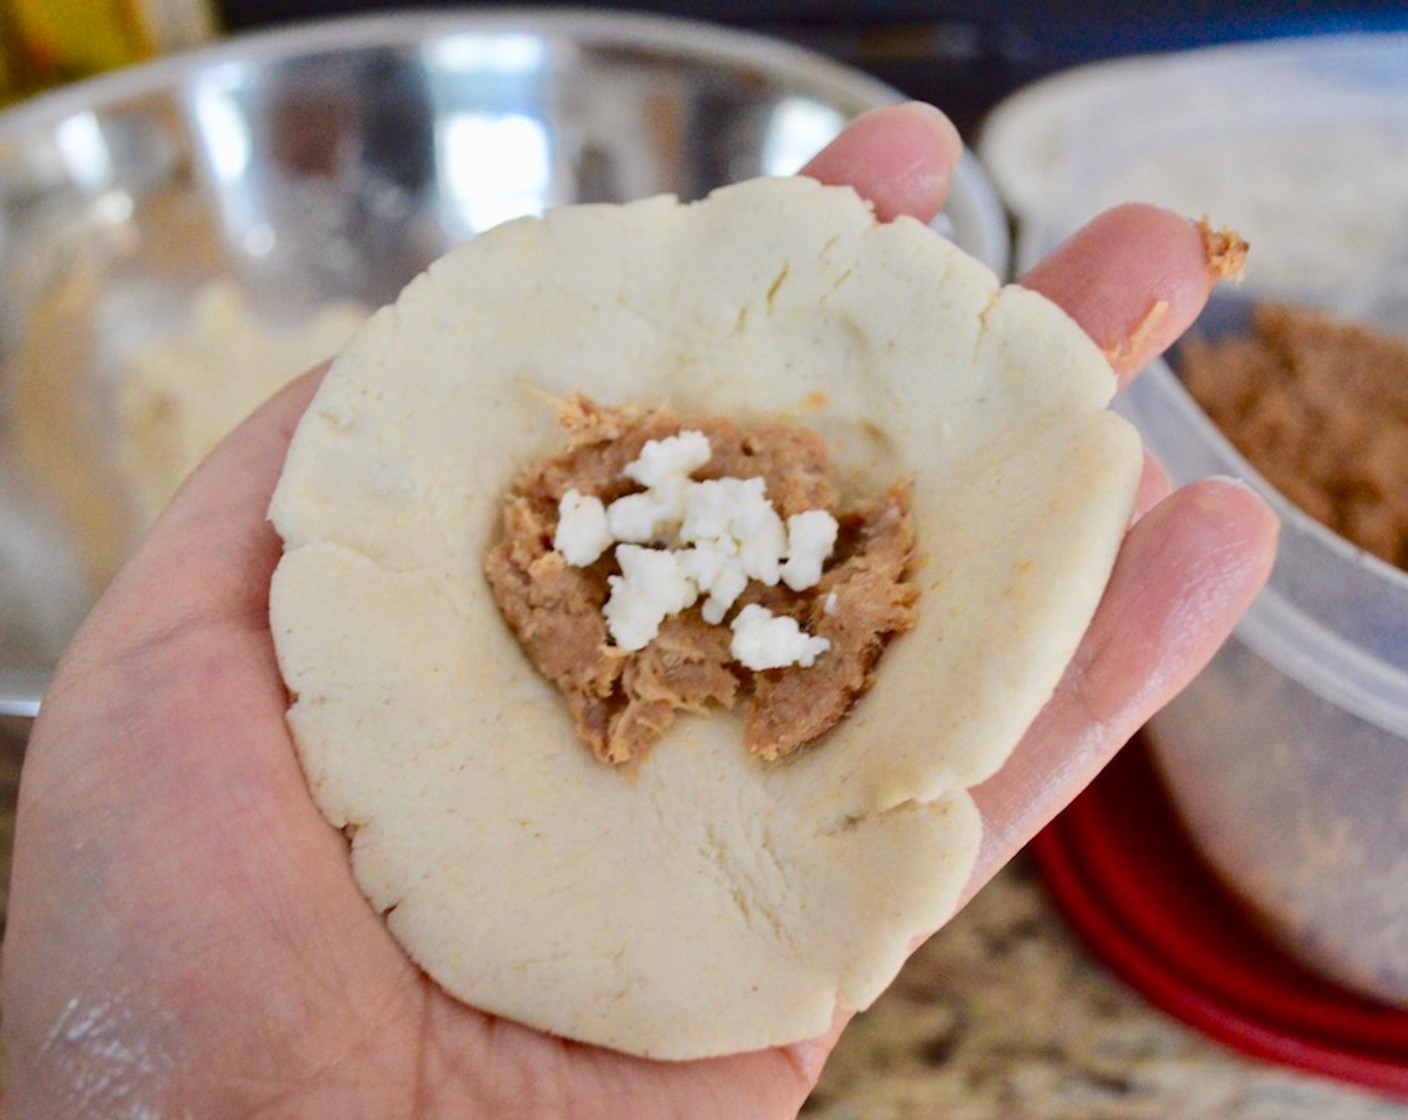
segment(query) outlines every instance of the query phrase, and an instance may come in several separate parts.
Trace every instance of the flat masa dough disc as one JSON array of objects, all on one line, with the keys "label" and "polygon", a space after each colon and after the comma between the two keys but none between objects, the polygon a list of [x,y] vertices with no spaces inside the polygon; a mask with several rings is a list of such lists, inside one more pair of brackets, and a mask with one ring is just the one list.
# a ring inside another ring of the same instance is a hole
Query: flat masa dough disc
[{"label": "flat masa dough disc", "polygon": [[[1130,513],[1142,456],[1132,428],[1106,410],[1115,380],[1095,345],[1051,302],[996,278],[918,221],[879,223],[854,192],[798,178],[751,180],[688,206],[663,196],[623,206],[583,205],[505,224],[447,255],[371,319],[334,363],[295,435],[270,513],[286,547],[272,586],[271,618],[281,669],[295,700],[289,717],[312,794],[330,822],[349,831],[354,875],[405,950],[446,990],[468,1004],[568,1038],[678,1060],[737,1052],[814,1037],[829,1028],[836,1005],[864,1009],[896,974],[912,941],[946,921],[975,861],[982,823],[966,790],[998,769],[1056,685],[1100,598]],[[480,566],[498,531],[502,494],[522,467],[562,446],[551,398],[576,390],[602,401],[804,423],[827,435],[844,488],[863,493],[912,476],[919,622],[882,656],[875,684],[840,725],[795,759],[769,767],[747,756],[736,714],[681,718],[632,775],[605,766],[574,738],[562,699],[527,662],[493,602]]]}]

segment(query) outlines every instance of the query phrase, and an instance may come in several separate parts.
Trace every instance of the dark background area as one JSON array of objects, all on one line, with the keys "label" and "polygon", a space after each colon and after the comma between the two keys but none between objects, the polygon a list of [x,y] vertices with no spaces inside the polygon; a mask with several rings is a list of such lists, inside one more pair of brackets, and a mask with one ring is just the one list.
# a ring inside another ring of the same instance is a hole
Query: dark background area
[{"label": "dark background area", "polygon": [[[710,20],[790,39],[859,67],[907,93],[939,104],[971,135],[988,109],[1021,85],[1068,66],[1133,53],[1201,46],[1220,42],[1322,32],[1408,28],[1408,3],[1288,0],[1206,3],[1171,0],[1120,3],[1115,0],[1033,0],[1005,4],[926,0],[689,0],[673,3],[656,0],[603,0],[574,6],[636,11]],[[251,29],[307,19],[405,9],[527,6],[512,2],[427,4],[425,0],[216,0],[229,30]]]}]

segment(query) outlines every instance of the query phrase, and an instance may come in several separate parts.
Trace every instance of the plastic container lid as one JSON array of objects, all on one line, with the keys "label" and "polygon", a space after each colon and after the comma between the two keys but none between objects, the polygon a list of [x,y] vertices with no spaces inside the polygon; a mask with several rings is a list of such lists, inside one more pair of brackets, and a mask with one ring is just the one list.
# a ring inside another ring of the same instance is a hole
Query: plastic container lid
[{"label": "plastic container lid", "polygon": [[1250,1055],[1408,1099],[1408,1012],[1376,1004],[1338,988],[1303,968],[1268,940],[1197,856],[1170,807],[1142,743],[1134,741],[1073,804],[1033,841],[1033,853],[1056,903],[1094,952],[1157,1006],[1204,1033]]}]

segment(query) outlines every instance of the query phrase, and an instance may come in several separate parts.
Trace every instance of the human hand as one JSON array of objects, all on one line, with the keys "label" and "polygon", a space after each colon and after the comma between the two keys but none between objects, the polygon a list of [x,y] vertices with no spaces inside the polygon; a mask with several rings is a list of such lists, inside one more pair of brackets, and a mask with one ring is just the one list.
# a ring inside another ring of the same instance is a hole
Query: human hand
[{"label": "human hand", "polygon": [[[343,837],[323,820],[308,794],[284,720],[287,703],[267,626],[268,583],[281,546],[264,516],[293,428],[316,387],[316,374],[294,383],[221,445],[182,490],[85,623],[57,673],[30,741],[21,794],[3,978],[6,1117],[286,1117],[783,1118],[797,1113],[843,1023],[815,1042],[706,1061],[662,1064],[550,1038],[450,1000],[405,957],[353,882]],[[1273,553],[1275,518],[1246,488],[1207,481],[1170,495],[1164,475],[1150,464],[1133,524],[1100,609],[1060,687],[1003,770],[975,791],[986,833],[970,894],[1086,784],[1126,738],[1204,664],[1263,582]],[[1069,310],[1128,378],[1188,326],[1213,282],[1198,233],[1188,222],[1149,208],[1126,208],[1099,219],[1024,280]],[[940,207],[959,148],[953,128],[930,112],[911,107],[876,112],[855,123],[806,169],[818,179],[854,184],[886,218],[905,212],[927,221]]]}]

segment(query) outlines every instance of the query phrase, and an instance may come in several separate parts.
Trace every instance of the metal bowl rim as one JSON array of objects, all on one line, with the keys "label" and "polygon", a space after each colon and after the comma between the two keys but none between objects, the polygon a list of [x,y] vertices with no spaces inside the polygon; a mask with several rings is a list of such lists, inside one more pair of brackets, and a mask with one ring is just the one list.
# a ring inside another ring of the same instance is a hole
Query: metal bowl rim
[{"label": "metal bowl rim", "polygon": [[328,16],[256,31],[234,33],[225,39],[85,79],[39,94],[0,113],[0,137],[159,90],[179,87],[198,72],[223,63],[267,64],[334,52],[382,47],[408,48],[464,32],[566,36],[588,45],[636,45],[701,60],[750,64],[767,71],[826,83],[867,104],[899,103],[907,99],[897,89],[850,66],[802,46],[756,32],[676,16],[566,8],[497,8],[465,12],[425,9],[361,16]]}]

